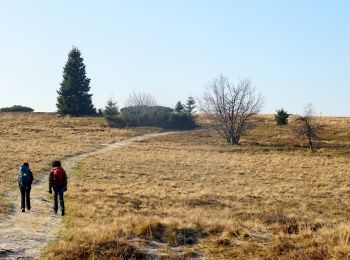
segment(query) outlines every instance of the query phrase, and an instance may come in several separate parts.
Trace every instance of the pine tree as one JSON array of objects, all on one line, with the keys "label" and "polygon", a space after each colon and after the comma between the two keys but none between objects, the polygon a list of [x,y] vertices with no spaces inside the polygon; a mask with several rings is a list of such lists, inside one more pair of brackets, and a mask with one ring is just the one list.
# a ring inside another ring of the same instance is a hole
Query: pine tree
[{"label": "pine tree", "polygon": [[175,112],[180,113],[182,113],[183,112],[185,108],[183,104],[182,105],[181,101],[178,101],[175,107]]},{"label": "pine tree", "polygon": [[63,80],[60,89],[56,92],[58,93],[57,102],[56,106],[59,114],[64,115],[68,114],[73,116],[92,115],[96,114],[96,111],[92,103],[92,94],[89,94],[90,88],[90,79],[86,77],[85,65],[79,49],[74,46],[68,55],[68,60],[64,68],[63,75]]},{"label": "pine tree", "polygon": [[111,97],[107,102],[107,103],[103,111],[103,113],[105,117],[112,117],[119,114],[119,109],[117,105],[117,102]]},{"label": "pine tree", "polygon": [[288,124],[288,120],[289,114],[283,109],[278,109],[280,110],[276,110],[275,118],[277,125],[286,125]]},{"label": "pine tree", "polygon": [[189,96],[187,99],[185,106],[185,110],[188,114],[192,114],[193,113],[195,108],[196,108],[196,102],[194,98],[195,97]]}]

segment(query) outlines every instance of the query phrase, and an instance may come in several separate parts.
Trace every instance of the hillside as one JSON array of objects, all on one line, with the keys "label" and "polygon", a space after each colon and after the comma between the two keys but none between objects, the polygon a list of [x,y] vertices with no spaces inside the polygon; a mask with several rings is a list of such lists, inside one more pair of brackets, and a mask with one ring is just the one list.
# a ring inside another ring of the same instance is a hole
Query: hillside
[{"label": "hillside", "polygon": [[107,259],[111,257],[130,258],[141,258],[151,255],[165,258],[208,257],[215,259],[305,259],[344,258],[350,254],[348,217],[350,213],[350,188],[349,184],[350,154],[350,118],[322,118],[322,135],[325,141],[316,153],[310,153],[306,146],[291,135],[291,126],[283,127],[276,126],[271,116],[261,116],[258,127],[243,139],[240,147],[227,145],[212,131],[205,127],[197,131],[184,132],[133,143],[117,150],[91,157],[77,164],[71,175],[69,190],[67,194],[67,215],[64,219],[57,240],[45,249],[45,257],[52,259],[83,259],[90,257]]},{"label": "hillside", "polygon": [[1,148],[0,175],[1,180],[0,185],[0,219],[11,210],[11,199],[6,196],[7,192],[17,188],[18,168],[24,162],[29,162],[35,178],[40,178],[50,167],[51,160],[67,157],[91,150],[103,144],[119,141],[134,136],[149,132],[159,131],[151,128],[117,129],[108,128],[103,118],[91,117],[62,117],[49,113],[0,113],[0,144]]}]

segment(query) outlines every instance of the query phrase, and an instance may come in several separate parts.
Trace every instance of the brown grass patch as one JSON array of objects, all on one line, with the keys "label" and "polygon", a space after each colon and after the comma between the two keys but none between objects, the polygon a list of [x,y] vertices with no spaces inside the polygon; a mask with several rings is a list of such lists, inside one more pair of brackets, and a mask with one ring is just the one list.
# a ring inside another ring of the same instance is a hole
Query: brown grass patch
[{"label": "brown grass patch", "polygon": [[206,235],[201,227],[193,227],[195,228],[187,227],[179,228],[178,223],[165,224],[167,223],[161,223],[157,221],[142,221],[138,223],[133,223],[133,228],[130,233],[131,234],[137,237],[149,240],[152,240],[168,244],[168,245],[173,246],[193,245],[197,243],[199,239]]},{"label": "brown grass patch", "polygon": [[[348,217],[350,213],[350,190],[349,181],[350,157],[346,151],[348,145],[347,135],[338,136],[330,141],[336,145],[323,148],[313,154],[299,144],[285,128],[278,128],[267,116],[254,131],[243,139],[240,146],[229,146],[214,133],[206,129],[160,137],[148,142],[139,142],[103,155],[90,158],[77,166],[75,179],[71,180],[70,189],[67,195],[67,215],[64,219],[65,227],[61,230],[58,240],[45,251],[60,258],[62,248],[69,248],[84,243],[96,244],[94,240],[109,241],[117,235],[129,243],[135,239],[145,240],[144,248],[150,247],[151,241],[166,244],[163,248],[165,254],[172,256],[171,246],[178,246],[183,254],[186,250],[214,259],[309,259],[344,258],[350,254],[350,249]],[[181,230],[185,230],[196,239],[194,243],[179,243],[177,236],[187,237]],[[331,127],[344,131],[349,131],[346,119],[337,124],[324,126],[325,131]],[[260,145],[252,144],[254,137]]]},{"label": "brown grass patch", "polygon": [[85,259],[133,259],[137,260],[140,259],[144,259],[148,256],[146,253],[141,251],[136,247],[124,241],[116,239],[111,240],[97,241],[93,243],[89,243],[89,242],[77,245],[67,250],[57,251],[57,253],[60,257],[60,259],[68,260]]},{"label": "brown grass patch", "polygon": [[54,114],[46,113],[0,113],[0,145],[1,149],[0,174],[0,219],[4,214],[9,213],[11,201],[5,196],[8,191],[17,187],[18,169],[23,162],[29,162],[35,178],[40,178],[43,171],[50,169],[50,162],[55,159],[59,159],[93,149],[104,143],[109,143],[122,140],[137,135],[158,130],[150,128],[118,129],[108,128],[103,118],[93,117],[61,117]]}]

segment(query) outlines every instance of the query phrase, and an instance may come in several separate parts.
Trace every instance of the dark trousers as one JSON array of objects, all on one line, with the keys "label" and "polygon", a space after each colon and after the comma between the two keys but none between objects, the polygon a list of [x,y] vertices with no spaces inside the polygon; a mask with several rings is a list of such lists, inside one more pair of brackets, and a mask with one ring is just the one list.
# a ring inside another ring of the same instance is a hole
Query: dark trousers
[{"label": "dark trousers", "polygon": [[30,200],[30,192],[31,188],[30,186],[26,186],[20,185],[19,188],[20,188],[21,196],[21,209],[24,209],[25,207],[26,206],[29,211],[31,209]]},{"label": "dark trousers", "polygon": [[53,207],[55,212],[57,212],[58,208],[58,199],[59,197],[60,205],[60,206],[63,211],[64,207],[64,195],[63,197],[64,192],[64,188],[58,187],[56,188],[54,188],[54,203]]}]

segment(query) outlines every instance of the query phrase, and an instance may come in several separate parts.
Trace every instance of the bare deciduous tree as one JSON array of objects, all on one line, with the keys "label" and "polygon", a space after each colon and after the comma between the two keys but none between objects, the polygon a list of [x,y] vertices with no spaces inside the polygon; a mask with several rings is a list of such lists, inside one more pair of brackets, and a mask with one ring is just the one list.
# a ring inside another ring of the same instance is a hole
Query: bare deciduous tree
[{"label": "bare deciduous tree", "polygon": [[126,106],[140,107],[143,106],[155,106],[156,104],[155,98],[152,95],[148,93],[144,93],[138,92],[140,93],[132,92],[134,93],[130,94],[126,102]]},{"label": "bare deciduous tree", "polygon": [[296,119],[297,124],[295,128],[294,129],[296,137],[303,140],[307,140],[309,147],[312,152],[314,152],[316,148],[316,144],[320,139],[319,133],[320,127],[320,125],[315,116],[315,111],[312,103],[308,103],[310,104],[307,104],[304,110],[304,114]]},{"label": "bare deciduous tree", "polygon": [[254,118],[256,114],[260,112],[263,104],[263,99],[261,94],[255,95],[255,88],[251,86],[250,80],[246,79],[240,80],[237,85],[235,85],[229,81],[229,79],[221,74],[216,78],[207,84],[207,87],[202,97],[199,101],[199,108],[209,120],[219,134],[230,144],[239,144],[240,138],[248,129],[254,125]]}]

